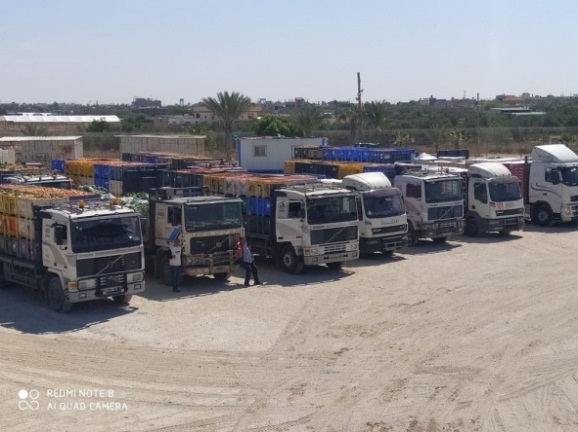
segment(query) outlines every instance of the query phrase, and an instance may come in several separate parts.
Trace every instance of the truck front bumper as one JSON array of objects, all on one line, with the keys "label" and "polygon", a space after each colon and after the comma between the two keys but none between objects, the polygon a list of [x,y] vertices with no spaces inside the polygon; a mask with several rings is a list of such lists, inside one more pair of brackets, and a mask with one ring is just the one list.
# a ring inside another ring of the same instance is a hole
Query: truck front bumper
[{"label": "truck front bumper", "polygon": [[312,256],[303,256],[305,266],[306,265],[317,265],[329,263],[351,261],[359,258],[359,253],[356,249],[356,251],[347,251],[336,253],[320,255]]},{"label": "truck front bumper", "polygon": [[234,273],[239,267],[239,265],[231,263],[231,264],[207,266],[184,266],[183,271],[184,275],[189,276],[208,275],[212,275],[222,273]]},{"label": "truck front bumper", "polygon": [[144,280],[140,282],[97,289],[80,290],[76,291],[68,291],[66,294],[67,300],[72,303],[76,303],[95,300],[110,297],[114,297],[124,295],[130,295],[144,292],[145,288],[145,282]]},{"label": "truck front bumper", "polygon": [[407,237],[407,233],[384,237],[360,237],[360,251],[364,253],[368,253],[388,251],[394,251],[399,250],[404,247],[408,245]]}]

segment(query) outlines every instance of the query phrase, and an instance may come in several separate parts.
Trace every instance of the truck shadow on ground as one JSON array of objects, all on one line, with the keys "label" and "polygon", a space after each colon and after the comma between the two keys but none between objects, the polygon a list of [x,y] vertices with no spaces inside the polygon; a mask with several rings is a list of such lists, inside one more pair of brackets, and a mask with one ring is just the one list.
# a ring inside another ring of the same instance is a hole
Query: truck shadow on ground
[{"label": "truck shadow on ground", "polygon": [[407,255],[411,256],[420,255],[442,253],[450,251],[457,248],[462,246],[456,241],[457,237],[455,237],[445,243],[436,243],[431,240],[419,240],[416,246],[409,246],[402,249],[399,253],[403,255]]},{"label": "truck shadow on ground", "polygon": [[[153,283],[147,283],[147,288],[140,296],[149,300],[162,302],[217,294],[246,288],[244,284],[244,270],[239,268],[231,277],[229,281],[223,281],[217,280],[210,276],[185,277],[182,285],[179,286],[181,293],[173,293],[170,287],[155,279]],[[353,272],[345,268],[340,270],[330,269],[323,265],[306,267],[298,274],[290,274],[276,268],[272,260],[256,257],[260,281],[264,282],[264,287],[277,286],[289,288],[339,280],[350,276]],[[345,262],[345,267],[349,267],[356,261]],[[151,275],[147,275],[147,280],[153,280]],[[253,286],[253,280],[250,285]]]},{"label": "truck shadow on ground", "polygon": [[407,259],[399,253],[404,253],[405,248],[400,251],[392,254],[374,253],[361,253],[359,259],[351,262],[347,263],[347,267],[361,267],[369,265],[378,265],[403,261]]},{"label": "truck shadow on ground", "polygon": [[476,237],[471,237],[466,235],[462,235],[458,237],[455,237],[454,241],[461,243],[483,244],[514,241],[519,240],[523,238],[523,233],[519,231],[513,232],[507,235],[502,235],[498,233],[487,233],[483,235]]},{"label": "truck shadow on ground", "polygon": [[75,304],[69,313],[59,313],[51,309],[46,302],[43,293],[19,286],[13,285],[0,288],[0,326],[31,334],[46,334],[78,331],[96,325],[133,312],[138,309],[127,305],[118,305],[111,299],[105,299]]}]

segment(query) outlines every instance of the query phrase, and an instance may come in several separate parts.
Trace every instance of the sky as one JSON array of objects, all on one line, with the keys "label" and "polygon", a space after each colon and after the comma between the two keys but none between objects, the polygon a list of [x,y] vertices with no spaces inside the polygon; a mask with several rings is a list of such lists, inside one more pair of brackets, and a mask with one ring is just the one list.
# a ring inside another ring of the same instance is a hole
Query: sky
[{"label": "sky", "polygon": [[0,0],[0,103],[70,102],[84,104],[130,104],[135,97],[158,99],[165,105],[197,103],[222,91],[238,92],[255,100],[290,101],[300,96],[310,102],[338,100],[355,102],[357,94],[357,73],[361,76],[362,101],[404,102],[433,96],[440,99],[463,98],[493,99],[498,94],[569,95],[578,93],[578,56],[574,50],[578,41],[578,1],[572,0],[250,0]]}]

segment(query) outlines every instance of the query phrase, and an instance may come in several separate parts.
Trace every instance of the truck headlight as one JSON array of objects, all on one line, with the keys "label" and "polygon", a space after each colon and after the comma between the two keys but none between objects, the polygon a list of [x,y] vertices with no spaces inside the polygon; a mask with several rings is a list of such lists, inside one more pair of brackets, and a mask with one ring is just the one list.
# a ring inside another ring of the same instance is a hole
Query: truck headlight
[{"label": "truck headlight", "polygon": [[127,274],[127,282],[130,283],[140,282],[144,280],[144,275],[142,272],[138,272],[136,273],[131,273]]},{"label": "truck headlight", "polygon": [[566,215],[570,215],[572,214],[572,210],[571,206],[565,205],[564,204],[561,208],[562,213]]},{"label": "truck headlight", "polygon": [[[85,279],[77,282],[78,289],[81,290],[94,289],[96,286],[96,279]],[[70,288],[70,284],[69,282],[69,286]]]}]

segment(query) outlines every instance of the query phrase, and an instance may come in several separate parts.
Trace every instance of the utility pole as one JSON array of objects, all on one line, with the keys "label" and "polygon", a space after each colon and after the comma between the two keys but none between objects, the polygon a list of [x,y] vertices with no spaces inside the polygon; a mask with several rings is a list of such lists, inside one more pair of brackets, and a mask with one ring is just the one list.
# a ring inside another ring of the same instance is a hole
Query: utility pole
[{"label": "utility pole", "polygon": [[358,91],[356,99],[358,103],[357,112],[357,121],[355,139],[355,143],[360,143],[362,138],[362,107],[361,94],[363,91],[361,88],[361,83],[360,74],[358,71],[357,76]]}]

